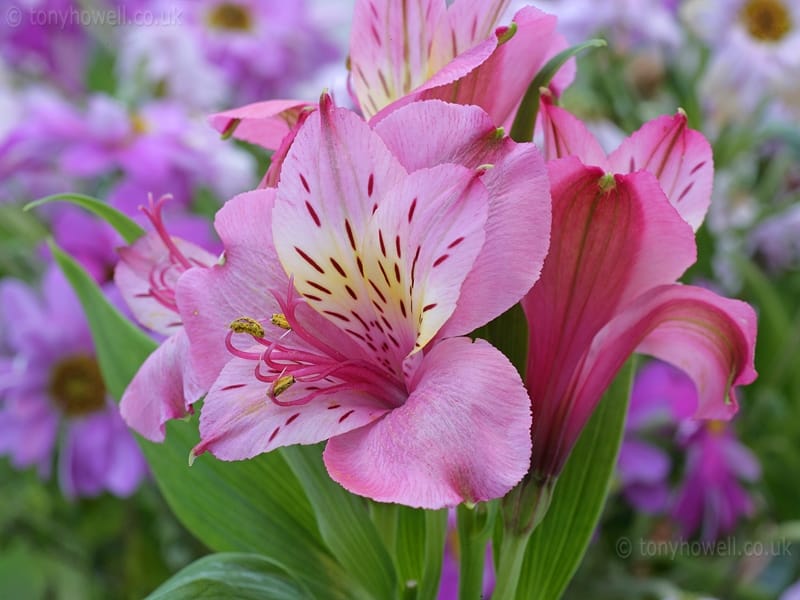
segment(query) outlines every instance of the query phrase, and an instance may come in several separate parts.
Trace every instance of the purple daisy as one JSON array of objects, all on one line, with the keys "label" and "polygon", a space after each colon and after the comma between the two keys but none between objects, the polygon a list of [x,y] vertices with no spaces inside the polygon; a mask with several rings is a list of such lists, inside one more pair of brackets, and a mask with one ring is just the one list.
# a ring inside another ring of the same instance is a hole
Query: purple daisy
[{"label": "purple daisy", "polygon": [[106,490],[121,497],[132,494],[146,475],[147,467],[136,442],[120,417],[116,404],[109,398],[96,360],[89,330],[80,304],[60,272],[51,266],[44,278],[41,297],[23,282],[8,279],[0,283],[0,321],[3,347],[12,353],[0,356],[0,455],[7,455],[15,468],[35,467],[43,478],[50,477],[55,453],[60,487],[66,497],[95,496]]}]

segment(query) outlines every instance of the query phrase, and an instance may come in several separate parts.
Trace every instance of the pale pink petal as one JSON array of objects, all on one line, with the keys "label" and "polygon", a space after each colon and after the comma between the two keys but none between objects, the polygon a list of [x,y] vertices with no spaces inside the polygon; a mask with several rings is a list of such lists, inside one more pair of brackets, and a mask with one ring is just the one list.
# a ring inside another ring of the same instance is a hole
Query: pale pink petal
[{"label": "pale pink petal", "polygon": [[663,196],[654,177],[644,172],[626,176],[606,176],[598,167],[585,167],[575,157],[548,162],[553,202],[553,227],[550,247],[540,279],[522,302],[529,323],[530,339],[526,382],[534,402],[534,439],[540,439],[542,451],[565,456],[557,439],[564,422],[573,412],[569,405],[572,374],[579,366],[594,336],[622,307],[655,285],[674,282],[693,261],[695,249],[692,231]]},{"label": "pale pink petal", "polygon": [[[517,144],[499,134],[490,117],[479,107],[456,105],[433,100],[413,103],[396,111],[376,125],[375,129],[406,168],[411,171],[447,162],[477,168],[482,165],[493,165],[481,179],[489,192],[489,212],[486,241],[462,287],[457,308],[439,335],[447,337],[466,334],[510,308],[529,290],[539,273],[548,247],[551,207],[548,178],[541,156],[533,144]],[[517,263],[514,270],[498,269],[497,264]]]},{"label": "pale pink petal", "polygon": [[435,29],[445,10],[445,0],[405,0],[401,3],[394,0],[356,0],[350,42],[350,61],[352,86],[363,113],[368,118],[374,115],[391,102],[404,96],[422,84],[430,75],[429,54]]},{"label": "pale pink petal", "polygon": [[371,302],[384,307],[372,318],[387,319],[398,339],[398,364],[410,352],[424,347],[437,333],[450,316],[463,295],[461,288],[484,244],[486,223],[488,215],[488,192],[480,180],[485,173],[457,165],[445,164],[414,172],[388,193],[389,200],[377,208],[362,245],[366,280],[372,289]]},{"label": "pale pink petal", "polygon": [[639,170],[648,170],[656,176],[665,194],[681,215],[696,231],[701,225],[710,204],[714,167],[710,144],[702,134],[688,127],[686,114],[680,111],[676,115],[660,117],[649,122],[622,143],[620,147],[610,155],[609,159],[612,169],[618,172],[633,172]]},{"label": "pale pink petal", "polygon": [[[543,127],[544,139],[543,153],[547,161],[572,156],[576,157],[585,165],[601,167],[604,171],[610,171],[610,166],[606,154],[596,139],[582,121],[567,111],[553,104],[551,99],[546,95],[542,98],[541,107],[541,122]],[[627,174],[628,170],[615,171]]]},{"label": "pale pink petal", "polygon": [[[173,260],[171,252],[157,232],[150,232],[136,241],[133,245],[119,249],[120,260],[115,269],[114,280],[123,298],[138,322],[151,330],[170,336],[182,326],[174,301],[174,291],[178,278],[185,269],[182,265]],[[211,266],[217,261],[216,257],[198,246],[177,238],[172,238],[172,242],[188,261],[194,266]],[[160,294],[153,294],[153,288],[160,290]]]},{"label": "pale pink petal", "polygon": [[[225,367],[205,399],[200,418],[200,443],[195,449],[195,455],[208,451],[223,460],[242,460],[285,445],[316,443],[370,423],[387,412],[389,407],[365,393],[352,391],[318,397],[303,405],[291,406],[279,406],[268,397],[269,384],[258,381],[254,376],[254,362],[234,357]],[[298,382],[280,395],[280,400],[289,402],[310,393],[306,384]],[[264,348],[259,346],[250,349],[256,352]]]},{"label": "pale pink petal", "polygon": [[297,122],[300,114],[313,109],[315,105],[305,101],[295,100],[271,100],[255,103],[215,114],[209,115],[209,123],[222,134],[231,134],[235,138],[272,150],[278,149],[282,141],[286,137]]},{"label": "pale pink petal", "polygon": [[[656,287],[641,296],[601,330],[593,342],[580,371],[575,377],[575,407],[580,414],[588,414],[630,354],[634,351],[654,356],[684,371],[693,380],[698,392],[698,405],[694,417],[706,419],[729,419],[737,410],[735,387],[752,382],[756,376],[754,365],[754,349],[756,333],[756,318],[753,309],[746,303],[721,297],[704,288],[673,284]],[[571,422],[565,433],[565,440],[576,440],[583,424],[576,419]]]},{"label": "pale pink petal", "polygon": [[423,360],[407,402],[374,423],[329,440],[323,457],[330,476],[350,491],[383,502],[396,502],[412,506],[435,509],[455,505],[464,501],[479,502],[502,496],[516,484],[528,470],[530,453],[530,401],[517,373],[504,355],[482,340],[472,343],[468,338],[453,338],[436,344]]},{"label": "pale pink petal", "polygon": [[[434,99],[447,96],[441,99],[451,101],[454,94],[452,86],[457,86],[460,80],[482,65],[492,56],[498,45],[497,36],[493,36],[460,55],[434,74],[419,87],[396,100],[382,109],[371,118],[370,122],[375,125],[399,108],[423,99],[430,98]],[[473,104],[476,102],[465,102],[465,104]],[[435,90],[430,93],[426,90]],[[440,92],[440,88],[445,90]]]},{"label": "pale pink petal", "polygon": [[391,190],[408,175],[371,128],[352,112],[334,108],[326,96],[319,111],[311,116],[299,133],[284,163],[272,225],[276,251],[284,268],[293,278],[298,291],[326,318],[336,319],[342,327],[364,327],[362,321],[371,323],[375,310],[370,298],[377,295],[374,282],[369,283],[365,275],[366,260],[378,249],[365,246],[364,237],[375,212]]},{"label": "pale pink petal", "polygon": [[120,402],[120,413],[128,426],[150,441],[159,442],[163,441],[165,436],[164,424],[169,420],[182,417],[186,414],[187,407],[203,394],[194,385],[184,386],[184,372],[187,368],[189,356],[188,340],[184,331],[180,330],[174,335],[166,339],[144,362],[126,389]]},{"label": "pale pink petal", "polygon": [[228,201],[218,212],[215,219],[215,227],[225,247],[224,264],[207,268],[194,268],[184,273],[178,281],[176,297],[180,312],[191,346],[191,357],[198,385],[208,389],[231,356],[225,346],[225,339],[232,321],[243,316],[261,318],[280,311],[273,292],[283,293],[288,288],[288,279],[276,255],[272,241],[272,212],[276,194],[274,189],[264,189],[241,194]]}]

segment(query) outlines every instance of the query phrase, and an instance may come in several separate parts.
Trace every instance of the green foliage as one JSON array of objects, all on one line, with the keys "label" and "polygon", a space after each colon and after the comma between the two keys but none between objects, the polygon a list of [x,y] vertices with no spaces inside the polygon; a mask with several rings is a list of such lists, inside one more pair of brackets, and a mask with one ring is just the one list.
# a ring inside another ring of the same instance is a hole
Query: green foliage
[{"label": "green foliage", "polygon": [[225,600],[235,598],[239,600],[302,600],[312,598],[309,590],[290,577],[279,565],[262,556],[251,554],[231,554],[211,555],[201,559],[184,569],[148,596],[147,600],[194,600],[198,598]]}]

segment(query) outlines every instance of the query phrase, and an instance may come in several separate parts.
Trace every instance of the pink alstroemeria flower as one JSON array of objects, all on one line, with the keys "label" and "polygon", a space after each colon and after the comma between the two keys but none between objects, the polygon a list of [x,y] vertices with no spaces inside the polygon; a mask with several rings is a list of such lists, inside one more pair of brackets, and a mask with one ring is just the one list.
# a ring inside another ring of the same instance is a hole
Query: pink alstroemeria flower
[{"label": "pink alstroemeria flower", "polygon": [[[481,106],[493,119],[493,123],[509,125],[520,101],[531,81],[547,60],[565,48],[567,41],[555,30],[556,18],[531,7],[522,8],[514,17],[512,27],[498,27],[512,0],[458,0],[448,7],[444,0],[416,0],[399,4],[393,0],[356,0],[350,47],[350,63],[353,93],[366,119],[380,120],[407,103],[427,99],[439,99],[454,103]],[[252,104],[211,115],[210,124],[221,133],[275,151],[270,167],[259,187],[275,187],[280,177],[280,170],[287,152],[305,119],[317,106],[300,100],[271,100]],[[552,81],[553,91],[560,92],[571,83],[576,70],[571,60],[558,73]]]},{"label": "pink alstroemeria flower", "polygon": [[196,400],[200,398],[207,388],[199,386],[192,371],[188,355],[188,342],[175,301],[175,286],[180,275],[192,267],[209,267],[217,262],[216,257],[194,244],[169,235],[162,220],[161,208],[168,197],[163,197],[155,203],[151,196],[149,208],[143,210],[154,226],[154,230],[140,238],[130,246],[119,249],[120,259],[115,270],[115,282],[124,300],[139,323],[155,332],[169,337],[147,358],[124,392],[120,402],[120,412],[127,425],[151,441],[163,441],[165,435],[164,426],[166,421],[184,416]]},{"label": "pink alstroemeria flower", "polygon": [[[566,40],[555,31],[557,18],[529,6],[517,11],[510,26],[499,26],[512,0],[457,0],[448,6],[446,0],[414,0],[403,2],[392,0],[356,0],[350,48],[351,86],[362,111],[367,119],[379,114],[378,119],[407,103],[423,99],[441,99],[449,102],[481,106],[498,125],[509,124],[514,112],[531,81],[547,60],[568,46]],[[574,64],[570,61],[553,80],[553,88],[561,92],[574,78]]]},{"label": "pink alstroemeria flower", "polygon": [[[708,205],[708,197],[692,196],[694,189],[685,192],[692,180],[700,190],[704,171],[711,162],[709,145],[686,140],[687,129],[664,147],[664,131],[671,132],[669,120],[659,119],[647,125],[623,145],[623,165],[654,170],[622,174],[606,174],[602,168],[585,166],[578,158],[569,156],[548,162],[554,213],[551,246],[540,279],[522,303],[531,329],[526,379],[533,406],[533,446],[532,473],[545,480],[558,475],[580,433],[609,384],[632,352],[642,352],[672,364],[689,375],[698,389],[697,419],[729,419],[737,409],[733,388],[751,382],[756,376],[753,364],[756,323],[754,310],[743,302],[722,298],[706,289],[675,283],[697,257],[693,232],[687,221],[702,221],[703,214],[696,207]],[[548,143],[549,155],[592,150],[585,140],[559,128]],[[669,198],[661,188],[666,185],[667,190],[685,190]]]},{"label": "pink alstroemeria flower", "polygon": [[543,162],[533,144],[516,144],[498,133],[490,117],[480,109],[435,101],[415,103],[398,111],[373,128],[352,112],[335,108],[327,94],[302,127],[285,159],[278,187],[250,192],[232,199],[218,212],[215,225],[225,245],[225,264],[186,272],[178,283],[177,298],[200,383],[211,386],[201,413],[199,454],[207,450],[223,460],[245,459],[281,446],[328,441],[323,457],[330,475],[349,491],[383,501],[433,508],[502,496],[526,473],[530,452],[530,406],[522,382],[509,361],[487,342],[460,337],[512,307],[535,281],[547,248],[550,208]]}]

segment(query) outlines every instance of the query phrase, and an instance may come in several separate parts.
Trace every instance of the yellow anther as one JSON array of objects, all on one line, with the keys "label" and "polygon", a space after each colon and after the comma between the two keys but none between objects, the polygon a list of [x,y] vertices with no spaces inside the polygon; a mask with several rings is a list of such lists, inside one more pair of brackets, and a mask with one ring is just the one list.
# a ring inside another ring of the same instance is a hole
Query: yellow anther
[{"label": "yellow anther", "polygon": [[274,383],[272,387],[270,393],[272,397],[276,397],[284,392],[292,386],[295,382],[295,378],[291,375],[279,377]]},{"label": "yellow anther", "polygon": [[274,313],[271,318],[271,323],[276,326],[287,330],[292,329],[285,315],[281,313]]},{"label": "yellow anther", "polygon": [[257,338],[263,337],[265,333],[263,326],[256,320],[250,317],[240,317],[230,323],[230,329],[236,333],[245,333]]}]

